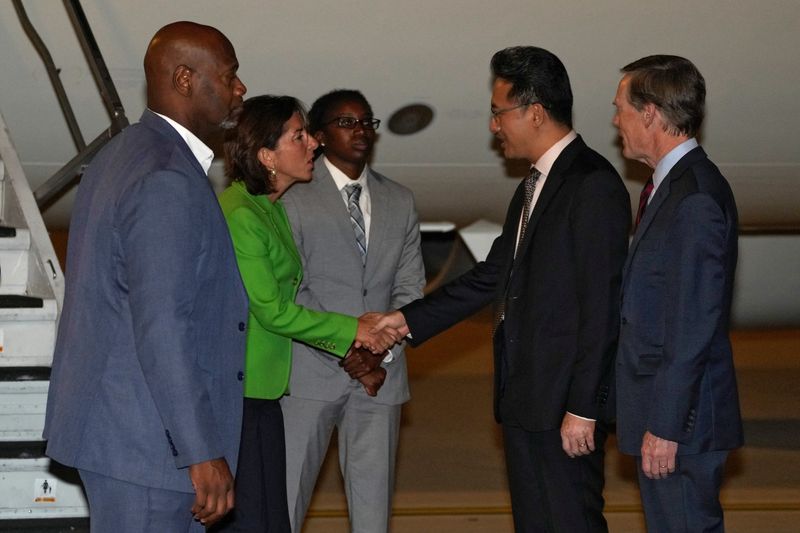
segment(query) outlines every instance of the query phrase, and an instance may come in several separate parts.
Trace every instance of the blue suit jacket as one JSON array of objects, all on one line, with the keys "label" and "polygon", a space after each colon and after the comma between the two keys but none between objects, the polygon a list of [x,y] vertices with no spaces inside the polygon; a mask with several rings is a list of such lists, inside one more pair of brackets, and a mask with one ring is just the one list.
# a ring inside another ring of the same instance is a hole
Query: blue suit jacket
[{"label": "blue suit jacket", "polygon": [[69,238],[65,303],[59,327],[51,377],[44,436],[48,441],[47,454],[62,463],[140,485],[193,492],[185,466],[224,456],[232,470],[236,467],[241,420],[242,402],[241,372],[244,354],[247,305],[225,221],[207,177],[180,135],[165,120],[146,110],[140,122],[125,129],[100,152],[84,174],[73,209]]},{"label": "blue suit jacket", "polygon": [[617,433],[620,451],[639,456],[643,434],[648,430],[656,436],[678,442],[678,455],[736,448],[742,444],[742,428],[729,334],[729,320],[737,251],[737,212],[730,186],[701,148],[697,147],[679,160],[656,191],[634,236],[623,272],[621,307],[621,324],[617,362]]}]

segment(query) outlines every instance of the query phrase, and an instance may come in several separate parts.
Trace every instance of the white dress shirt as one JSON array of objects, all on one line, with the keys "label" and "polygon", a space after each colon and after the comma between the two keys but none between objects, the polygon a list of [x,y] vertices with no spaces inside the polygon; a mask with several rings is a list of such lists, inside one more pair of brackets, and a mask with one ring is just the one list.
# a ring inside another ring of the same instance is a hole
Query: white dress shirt
[{"label": "white dress shirt", "polygon": [[369,239],[371,219],[371,199],[369,191],[367,178],[368,172],[368,166],[365,164],[363,171],[355,181],[351,179],[332,163],[323,155],[322,160],[330,173],[343,199],[344,204],[349,210],[347,194],[343,191],[347,185],[358,183],[361,187],[361,192],[359,198],[359,204],[364,220],[364,230],[368,247],[369,243]]},{"label": "white dress shirt", "polygon": [[[546,181],[547,177],[551,170],[553,165],[561,153],[571,142],[577,138],[577,133],[572,129],[568,134],[551,146],[531,167],[531,169],[535,168],[541,174],[537,181],[530,207],[529,216],[533,211]],[[522,221],[522,216],[521,214],[517,231],[517,235],[515,249],[519,246],[519,240]]]},{"label": "white dress shirt", "polygon": [[214,152],[195,135],[181,124],[166,116],[150,110],[155,114],[162,118],[175,129],[184,140],[203,169],[207,176],[214,157]]}]

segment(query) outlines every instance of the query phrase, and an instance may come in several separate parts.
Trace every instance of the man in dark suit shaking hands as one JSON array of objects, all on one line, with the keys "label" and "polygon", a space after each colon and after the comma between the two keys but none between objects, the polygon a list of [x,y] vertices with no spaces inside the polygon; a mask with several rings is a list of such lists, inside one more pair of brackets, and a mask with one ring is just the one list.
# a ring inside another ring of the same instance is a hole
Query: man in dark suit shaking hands
[{"label": "man in dark suit shaking hands", "polygon": [[217,522],[234,504],[232,469],[236,467],[242,414],[242,372],[247,320],[247,297],[240,278],[227,226],[206,175],[214,155],[208,144],[222,129],[235,126],[246,88],[237,76],[238,62],[230,41],[215,28],[181,21],[161,28],[150,42],[144,61],[148,106],[139,122],[125,129],[98,153],[84,174],[77,193],[70,226],[65,301],[54,354],[45,425],[48,456],[78,469],[88,497],[92,532],[184,532]]},{"label": "man in dark suit shaking hands", "polygon": [[649,56],[625,66],[615,99],[614,125],[618,128],[625,158],[639,160],[655,170],[642,193],[635,232],[623,273],[621,324],[617,362],[618,412],[617,433],[621,452],[637,456],[641,494],[649,532],[697,532],[724,531],[719,495],[723,467],[729,450],[742,446],[742,428],[729,334],[729,318],[737,254],[737,211],[729,185],[695,139],[704,117],[705,81],[692,62],[677,56]]},{"label": "man in dark suit shaking hands", "polygon": [[566,69],[556,55],[537,47],[512,47],[496,53],[491,62],[493,77],[490,130],[500,141],[505,157],[530,162],[530,175],[520,184],[510,203],[501,235],[495,240],[486,259],[457,280],[385,317],[386,323],[409,328],[412,344],[419,344],[494,301],[497,326],[494,332],[495,386],[495,417],[502,425],[515,529],[520,532],[567,531],[573,533],[607,531],[603,510],[604,413],[618,330],[618,304],[621,270],[625,257],[630,219],[630,199],[619,176],[607,160],[588,147],[572,128],[572,94]]}]

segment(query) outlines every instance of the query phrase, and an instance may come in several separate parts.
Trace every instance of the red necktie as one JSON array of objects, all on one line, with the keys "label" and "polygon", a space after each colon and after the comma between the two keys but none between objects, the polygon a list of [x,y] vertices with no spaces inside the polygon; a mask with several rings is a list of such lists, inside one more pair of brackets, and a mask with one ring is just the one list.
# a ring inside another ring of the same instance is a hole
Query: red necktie
[{"label": "red necktie", "polygon": [[654,186],[652,176],[646,183],[640,195],[640,200],[635,221],[634,230],[637,228],[644,214],[645,210],[647,206],[648,200],[653,190]]}]

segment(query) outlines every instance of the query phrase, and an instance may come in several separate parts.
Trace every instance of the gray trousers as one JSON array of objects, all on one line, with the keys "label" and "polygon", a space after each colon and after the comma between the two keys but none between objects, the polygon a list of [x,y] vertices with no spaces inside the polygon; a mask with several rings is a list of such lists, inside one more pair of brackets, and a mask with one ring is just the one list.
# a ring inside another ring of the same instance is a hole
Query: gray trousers
[{"label": "gray trousers", "polygon": [[351,532],[376,533],[388,530],[395,479],[395,464],[400,422],[401,405],[385,405],[377,403],[366,394],[360,384],[355,383],[337,400],[330,402],[284,396],[281,401],[284,417],[287,463],[287,496],[292,532],[300,532],[334,428],[337,428],[340,467],[344,481],[344,489],[348,504]]}]

